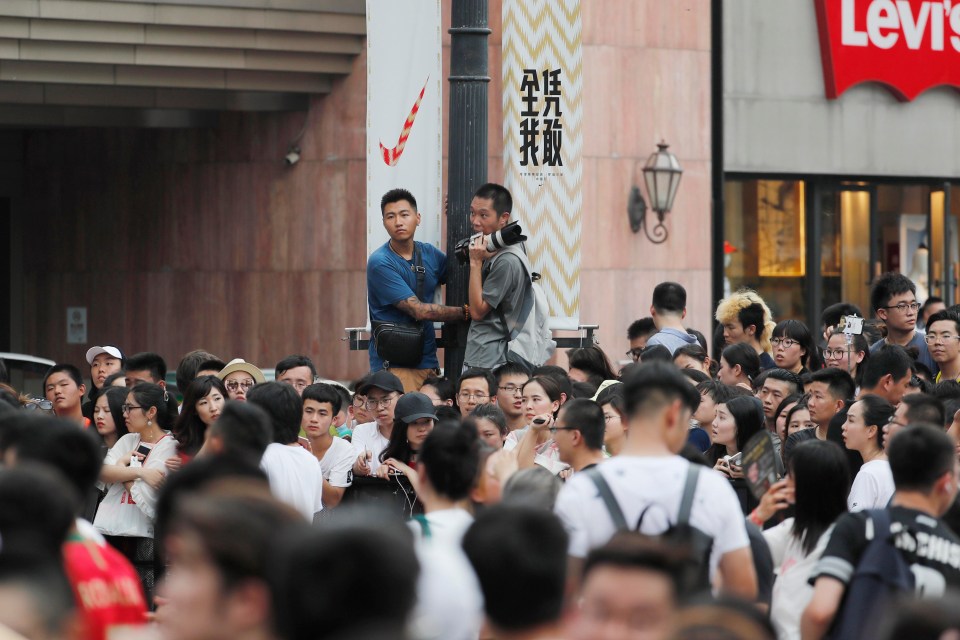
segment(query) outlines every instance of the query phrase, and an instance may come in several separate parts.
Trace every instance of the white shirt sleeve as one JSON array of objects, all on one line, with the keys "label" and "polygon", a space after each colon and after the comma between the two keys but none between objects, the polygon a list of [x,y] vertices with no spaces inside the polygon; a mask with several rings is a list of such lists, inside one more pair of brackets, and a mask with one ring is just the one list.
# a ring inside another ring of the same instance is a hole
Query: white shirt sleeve
[{"label": "white shirt sleeve", "polygon": [[772,557],[775,570],[779,569],[783,562],[787,547],[791,538],[791,534],[794,518],[788,518],[781,523],[762,532],[765,540],[771,552]]},{"label": "white shirt sleeve", "polygon": [[[155,507],[159,496],[159,490],[152,487],[143,480],[138,479],[133,482],[130,490],[130,494],[140,510],[146,517],[152,520],[156,515]],[[156,469],[166,472],[165,462],[176,455],[177,441],[171,436],[167,436],[157,442],[143,464],[143,468]]]},{"label": "white shirt sleeve", "polygon": [[352,483],[352,470],[355,459],[356,461],[355,449],[345,441],[334,440],[335,446],[326,454],[334,456],[330,466],[327,480],[330,485],[336,487],[349,487]]},{"label": "white shirt sleeve", "polygon": [[558,494],[554,510],[564,526],[569,536],[568,555],[577,558],[585,558],[590,549],[589,538],[589,523],[585,517],[584,502],[589,499],[589,489],[595,485],[586,477],[578,474],[567,481]]}]

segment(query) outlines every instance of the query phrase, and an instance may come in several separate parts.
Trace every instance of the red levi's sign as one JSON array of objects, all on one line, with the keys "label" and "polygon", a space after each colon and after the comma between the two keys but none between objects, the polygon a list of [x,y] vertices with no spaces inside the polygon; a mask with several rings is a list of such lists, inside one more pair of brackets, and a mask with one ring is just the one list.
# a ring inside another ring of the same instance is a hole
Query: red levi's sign
[{"label": "red levi's sign", "polygon": [[960,0],[815,0],[827,97],[836,100],[848,87],[865,82],[877,82],[887,85],[900,100],[910,101],[927,89],[943,84],[960,88]]}]

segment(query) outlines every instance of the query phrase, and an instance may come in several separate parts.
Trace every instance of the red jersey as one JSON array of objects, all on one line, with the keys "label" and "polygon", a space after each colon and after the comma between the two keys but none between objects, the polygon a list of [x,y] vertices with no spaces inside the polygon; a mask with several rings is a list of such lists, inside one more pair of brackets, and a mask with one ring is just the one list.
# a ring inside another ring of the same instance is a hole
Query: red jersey
[{"label": "red jersey", "polygon": [[108,545],[100,546],[93,542],[71,538],[63,546],[64,566],[84,622],[84,639],[89,640],[107,640],[112,628],[144,625],[147,621],[146,615],[147,607],[144,595],[137,572],[124,556]]}]

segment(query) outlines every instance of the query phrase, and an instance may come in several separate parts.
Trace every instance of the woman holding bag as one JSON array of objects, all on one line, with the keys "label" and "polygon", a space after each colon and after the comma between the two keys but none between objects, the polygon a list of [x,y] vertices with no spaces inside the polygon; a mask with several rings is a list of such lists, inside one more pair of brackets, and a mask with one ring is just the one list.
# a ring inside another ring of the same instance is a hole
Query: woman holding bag
[{"label": "woman holding bag", "polygon": [[108,490],[98,510],[94,525],[106,538],[108,542],[127,557],[137,570],[148,601],[152,602],[156,572],[156,556],[154,542],[154,524],[156,501],[167,471],[165,460],[177,456],[177,442],[168,432],[173,416],[168,415],[166,390],[154,384],[142,383],[131,389],[122,408],[124,420],[129,433],[120,438],[106,455],[99,480]]}]

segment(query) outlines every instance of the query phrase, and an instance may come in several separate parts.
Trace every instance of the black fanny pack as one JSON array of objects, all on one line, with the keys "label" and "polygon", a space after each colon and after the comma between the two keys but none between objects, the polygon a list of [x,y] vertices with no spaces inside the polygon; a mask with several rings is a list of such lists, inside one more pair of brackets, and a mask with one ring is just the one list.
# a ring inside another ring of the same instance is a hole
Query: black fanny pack
[{"label": "black fanny pack", "polygon": [[[391,322],[372,322],[372,339],[375,351],[381,359],[386,370],[392,367],[413,368],[418,366],[422,359],[425,339],[423,324],[419,322],[412,324],[403,324]],[[422,265],[422,259],[419,246],[414,243],[414,263],[411,267],[416,276],[416,295],[419,301],[423,301],[423,290],[425,275],[425,269]]]}]

